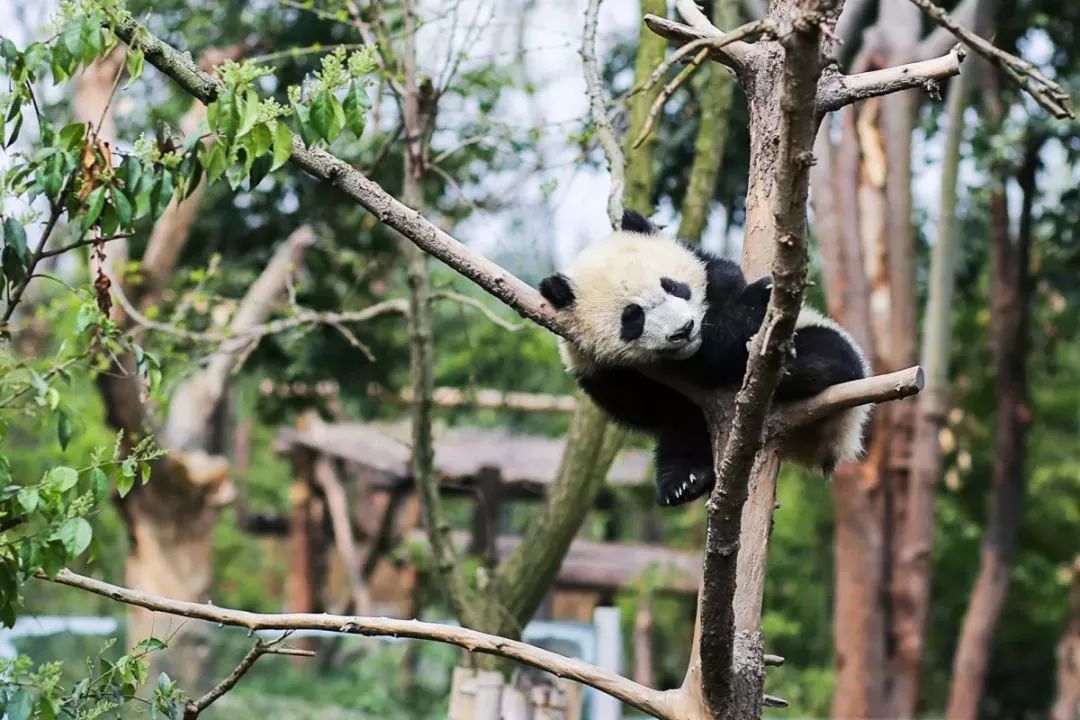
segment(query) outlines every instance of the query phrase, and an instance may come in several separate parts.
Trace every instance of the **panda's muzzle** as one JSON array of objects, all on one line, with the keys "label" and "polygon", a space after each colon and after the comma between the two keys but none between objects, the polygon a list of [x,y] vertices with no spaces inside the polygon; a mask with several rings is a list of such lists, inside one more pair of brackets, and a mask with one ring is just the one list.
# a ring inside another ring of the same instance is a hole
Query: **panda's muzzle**
[{"label": "panda's muzzle", "polygon": [[685,342],[689,340],[695,324],[692,318],[677,330],[667,336],[667,339],[672,342]]}]

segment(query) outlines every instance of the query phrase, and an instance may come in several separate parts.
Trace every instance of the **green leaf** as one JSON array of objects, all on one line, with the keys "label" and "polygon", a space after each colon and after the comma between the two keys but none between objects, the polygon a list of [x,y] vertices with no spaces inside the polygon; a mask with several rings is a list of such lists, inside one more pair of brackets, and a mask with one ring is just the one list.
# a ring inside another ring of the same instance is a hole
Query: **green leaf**
[{"label": "green leaf", "polygon": [[67,561],[68,555],[67,551],[63,543],[59,541],[53,541],[41,545],[39,561],[43,572],[50,578],[54,578],[59,571],[63,568]]},{"label": "green leaf", "polygon": [[151,194],[151,214],[154,219],[158,218],[165,209],[172,197],[174,189],[173,178],[171,171],[164,170],[158,179]]},{"label": "green leaf", "polygon": [[151,198],[155,184],[155,177],[153,173],[149,172],[144,172],[139,178],[137,191],[135,197],[135,217],[143,217],[151,211]]},{"label": "green leaf", "polygon": [[240,117],[240,122],[235,137],[240,138],[244,136],[254,128],[257,120],[260,101],[254,90],[248,89],[243,96],[237,96],[236,101],[237,111]]},{"label": "green leaf", "polygon": [[123,161],[117,171],[116,177],[122,182],[122,186],[129,199],[134,200],[138,194],[139,184],[142,174],[142,163],[135,157],[129,154]]},{"label": "green leaf", "polygon": [[129,78],[128,82],[125,86],[125,88],[129,86],[142,75],[144,64],[144,56],[141,50],[133,49],[129,48],[126,55],[126,62]]},{"label": "green leaf", "polygon": [[120,226],[125,228],[129,227],[132,219],[133,209],[131,202],[121,191],[114,187],[111,190],[113,205],[116,211]]},{"label": "green leaf", "polygon": [[134,486],[134,474],[129,475],[125,473],[121,473],[121,476],[117,479],[116,484],[119,497],[124,498]]},{"label": "green leaf", "polygon": [[75,27],[68,30],[62,35],[61,40],[63,47],[67,50],[71,57],[78,58],[82,56],[83,48],[83,37],[78,27]]},{"label": "green leaf", "polygon": [[90,472],[90,481],[95,500],[99,503],[107,497],[109,489],[109,479],[105,472],[99,467],[94,467]]},{"label": "green leaf", "polygon": [[14,124],[4,143],[5,148],[9,147],[17,141],[22,125],[23,118],[22,118],[21,110],[16,114]]},{"label": "green leaf", "polygon": [[116,208],[111,204],[105,206],[99,222],[99,226],[101,230],[102,236],[108,237],[116,234],[119,229],[120,223]]},{"label": "green leaf", "polygon": [[81,219],[81,224],[84,231],[92,227],[99,217],[104,206],[106,186],[99,186],[90,193],[86,201],[86,209],[85,213]]},{"label": "green leaf", "polygon": [[273,161],[271,156],[263,154],[257,157],[252,164],[249,174],[250,189],[254,190],[269,172]]},{"label": "green leaf", "polygon": [[280,168],[290,157],[292,153],[293,137],[291,132],[283,119],[278,119],[273,137],[273,160],[270,171]]},{"label": "green leaf", "polygon": [[66,449],[73,435],[73,428],[71,419],[67,412],[62,409],[58,411],[57,424],[57,433],[58,441],[62,450]]},{"label": "green leaf", "polygon": [[78,480],[78,474],[76,470],[72,468],[64,466],[51,468],[46,475],[45,481],[49,483],[55,483],[61,492],[65,492],[76,485]]},{"label": "green leaf", "polygon": [[75,150],[81,147],[86,134],[86,125],[82,123],[73,123],[64,127],[59,134],[59,143],[61,148],[65,151],[70,151]]},{"label": "green leaf", "polygon": [[345,98],[343,108],[347,125],[350,130],[355,136],[360,137],[366,125],[366,111],[371,106],[367,95],[357,82],[352,82]]},{"label": "green leaf", "polygon": [[310,107],[310,122],[313,128],[328,144],[333,142],[341,132],[345,124],[345,114],[340,104],[334,95],[325,89],[315,95]]},{"label": "green leaf", "polygon": [[77,517],[65,521],[58,529],[58,538],[70,555],[76,556],[82,553],[89,545],[92,539],[92,529],[89,523],[85,518]]},{"label": "green leaf", "polygon": [[269,127],[266,123],[260,123],[251,129],[250,146],[255,156],[261,156],[267,153],[272,147],[273,139],[271,131]]},{"label": "green leaf", "polygon": [[229,159],[225,148],[225,144],[223,140],[219,140],[211,145],[200,149],[200,159],[204,169],[208,182],[213,182],[219,178],[225,171],[229,164]]},{"label": "green leaf", "polygon": [[17,495],[17,501],[26,513],[32,513],[38,505],[40,497],[39,492],[36,486],[31,486],[20,489]]},{"label": "green leaf", "polygon": [[3,225],[3,240],[6,248],[11,248],[12,250],[24,266],[28,265],[30,260],[30,252],[27,243],[25,230],[22,224],[18,220],[13,217],[4,218]]},{"label": "green leaf", "polygon": [[71,74],[71,55],[62,43],[54,43],[53,46],[50,61],[50,65],[55,85],[65,81]]},{"label": "green leaf", "polygon": [[[165,650],[168,647],[164,641],[155,637],[148,637],[136,643],[133,649],[136,651],[152,652]],[[167,674],[164,682],[169,682]],[[161,679],[159,676],[159,686],[161,683]]]},{"label": "green leaf", "polygon": [[5,707],[6,715],[7,720],[28,720],[31,716],[33,709],[33,699],[32,690],[28,688],[18,688],[11,696]]}]

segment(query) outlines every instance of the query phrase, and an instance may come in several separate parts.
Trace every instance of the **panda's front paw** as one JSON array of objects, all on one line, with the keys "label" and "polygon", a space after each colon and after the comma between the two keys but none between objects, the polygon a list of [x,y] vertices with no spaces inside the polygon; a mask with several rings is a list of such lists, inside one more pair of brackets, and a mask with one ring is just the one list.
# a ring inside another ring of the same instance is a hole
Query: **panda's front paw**
[{"label": "panda's front paw", "polygon": [[684,467],[668,469],[660,472],[657,478],[657,504],[663,507],[685,504],[703,496],[713,487],[715,480],[712,467],[706,466],[690,468]]}]

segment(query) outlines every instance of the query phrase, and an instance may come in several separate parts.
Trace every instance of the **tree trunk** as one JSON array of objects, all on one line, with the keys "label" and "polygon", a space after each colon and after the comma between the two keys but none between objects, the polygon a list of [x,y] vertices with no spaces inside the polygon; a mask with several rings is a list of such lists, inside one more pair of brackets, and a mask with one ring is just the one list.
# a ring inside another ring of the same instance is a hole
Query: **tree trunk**
[{"label": "tree trunk", "polygon": [[1051,720],[1080,720],[1080,555],[1073,562],[1069,610],[1067,624],[1057,649],[1057,696],[1051,714]]},{"label": "tree trunk", "polygon": [[1004,184],[995,188],[991,201],[993,244],[991,295],[991,329],[994,348],[996,417],[994,462],[978,575],[965,615],[953,665],[953,678],[948,705],[948,717],[957,720],[971,720],[977,716],[997,624],[1007,596],[1020,523],[1023,494],[1026,436],[1032,413],[1027,398],[1028,304],[1032,285],[1029,266],[1035,181],[1040,141],[1029,139],[1023,164],[1016,178],[1023,194],[1018,236],[1015,240],[1010,236]]}]

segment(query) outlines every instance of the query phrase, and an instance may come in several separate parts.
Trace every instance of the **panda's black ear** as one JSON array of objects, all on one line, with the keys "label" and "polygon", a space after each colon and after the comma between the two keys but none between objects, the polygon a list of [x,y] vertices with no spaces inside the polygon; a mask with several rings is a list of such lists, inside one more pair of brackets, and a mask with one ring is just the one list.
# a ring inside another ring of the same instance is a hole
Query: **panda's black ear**
[{"label": "panda's black ear", "polygon": [[562,310],[574,304],[575,296],[572,287],[568,278],[560,273],[549,276],[541,281],[539,289],[543,297],[557,310]]},{"label": "panda's black ear", "polygon": [[624,231],[650,235],[659,233],[658,228],[642,215],[634,210],[629,209],[625,209],[623,215],[620,228]]}]

